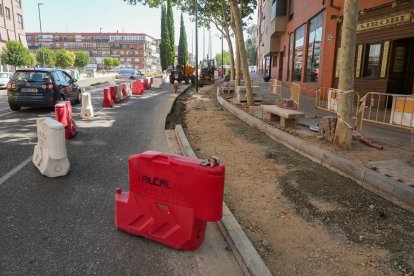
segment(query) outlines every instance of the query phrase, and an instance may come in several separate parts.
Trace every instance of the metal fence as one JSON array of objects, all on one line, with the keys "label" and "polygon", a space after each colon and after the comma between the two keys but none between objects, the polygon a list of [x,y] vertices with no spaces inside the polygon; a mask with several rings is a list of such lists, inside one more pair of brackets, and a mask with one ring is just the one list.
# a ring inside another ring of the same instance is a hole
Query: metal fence
[{"label": "metal fence", "polygon": [[[322,110],[333,113],[337,114],[338,93],[341,93],[341,90],[331,88],[321,87],[316,91],[314,107],[315,109],[315,119],[318,114],[318,110]],[[353,116],[354,122],[354,127],[356,130],[358,119],[359,110],[360,102],[360,96],[357,92],[353,92],[353,108],[352,113],[355,115]]]},{"label": "metal fence", "polygon": [[414,95],[385,94],[387,93],[368,92],[361,100],[360,130],[362,130],[364,122],[368,122],[400,128],[407,129],[414,129]]}]

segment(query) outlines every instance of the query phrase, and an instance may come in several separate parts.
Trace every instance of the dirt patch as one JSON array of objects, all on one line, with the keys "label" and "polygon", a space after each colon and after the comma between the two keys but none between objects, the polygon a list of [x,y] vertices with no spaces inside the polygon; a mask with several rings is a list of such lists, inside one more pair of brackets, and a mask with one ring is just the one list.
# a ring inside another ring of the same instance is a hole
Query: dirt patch
[{"label": "dirt patch", "polygon": [[[223,109],[216,99],[216,86],[207,86],[200,89],[197,94],[192,91],[181,96],[177,101],[173,113],[186,116],[183,124],[187,136],[198,157],[219,156],[226,167],[225,201],[268,266],[274,274],[289,275],[413,275],[414,261],[414,215],[367,191],[354,182],[338,175],[277,143],[255,129],[250,127]],[[174,117],[170,117],[170,125],[175,125]]]}]

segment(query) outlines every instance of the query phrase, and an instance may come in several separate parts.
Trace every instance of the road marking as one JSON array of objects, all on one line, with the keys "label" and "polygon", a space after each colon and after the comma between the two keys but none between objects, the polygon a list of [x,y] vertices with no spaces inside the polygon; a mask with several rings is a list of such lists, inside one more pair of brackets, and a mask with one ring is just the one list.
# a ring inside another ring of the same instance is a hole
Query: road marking
[{"label": "road marking", "polygon": [[9,112],[1,114],[0,113],[0,117],[13,113],[13,111]]},{"label": "road marking", "polygon": [[6,110],[10,110],[10,108],[8,107],[6,108],[4,108],[0,109],[0,111]]},{"label": "road marking", "polygon": [[32,156],[29,157],[21,163],[6,174],[4,176],[0,178],[0,185],[2,184],[12,176],[15,174],[32,160]]}]

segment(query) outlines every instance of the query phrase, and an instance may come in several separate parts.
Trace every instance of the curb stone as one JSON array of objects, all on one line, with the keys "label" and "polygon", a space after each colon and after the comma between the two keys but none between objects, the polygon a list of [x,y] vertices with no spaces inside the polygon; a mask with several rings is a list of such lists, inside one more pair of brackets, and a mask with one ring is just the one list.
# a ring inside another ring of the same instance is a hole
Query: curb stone
[{"label": "curb stone", "polygon": [[375,172],[356,163],[343,158],[331,152],[314,146],[308,145],[302,140],[285,132],[273,127],[257,118],[235,107],[220,96],[218,91],[217,96],[218,102],[227,110],[249,125],[258,129],[274,140],[282,144],[290,149],[331,170],[341,175],[352,179],[366,189],[405,209],[414,212],[414,189],[404,184]]},{"label": "curb stone", "polygon": [[[223,219],[217,223],[224,237],[230,246],[235,257],[245,275],[260,276],[271,276],[272,274],[253,246],[251,242],[225,203],[223,202]],[[182,150],[184,156],[193,157],[197,158],[188,141],[181,125],[176,125],[175,130],[178,142]]]}]

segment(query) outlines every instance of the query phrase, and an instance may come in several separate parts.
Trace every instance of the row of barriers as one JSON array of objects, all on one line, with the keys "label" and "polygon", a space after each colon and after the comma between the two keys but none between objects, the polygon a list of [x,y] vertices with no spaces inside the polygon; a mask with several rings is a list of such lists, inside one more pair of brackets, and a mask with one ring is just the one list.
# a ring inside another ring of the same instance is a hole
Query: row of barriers
[{"label": "row of barriers", "polygon": [[[366,93],[363,97],[358,93],[354,91],[353,102],[353,110],[354,128],[357,129],[359,123],[359,130],[362,130],[365,121],[371,123],[406,129],[414,129],[414,95],[407,95],[372,92]],[[328,112],[337,113],[338,95],[342,90],[322,87],[316,91],[314,107],[315,109],[315,118],[318,114],[318,110],[323,110]]]}]

